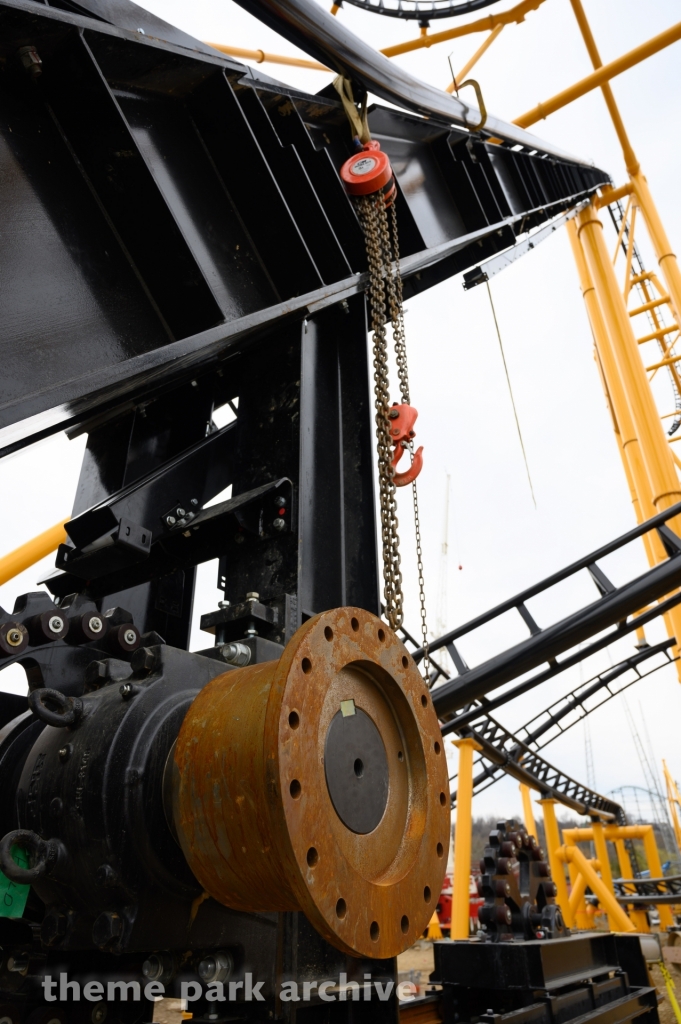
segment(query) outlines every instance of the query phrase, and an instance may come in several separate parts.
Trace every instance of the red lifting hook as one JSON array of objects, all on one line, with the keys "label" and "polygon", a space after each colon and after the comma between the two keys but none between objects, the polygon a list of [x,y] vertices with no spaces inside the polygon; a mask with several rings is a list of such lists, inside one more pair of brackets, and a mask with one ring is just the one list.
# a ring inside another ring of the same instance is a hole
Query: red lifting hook
[{"label": "red lifting hook", "polygon": [[[396,446],[391,461],[394,468],[401,458],[404,451],[415,434],[414,427],[419,412],[411,405],[394,403],[388,413],[391,441]],[[422,446],[414,454],[412,463],[409,469],[402,473],[394,473],[394,481],[397,488],[413,482],[420,473],[423,465]]]}]

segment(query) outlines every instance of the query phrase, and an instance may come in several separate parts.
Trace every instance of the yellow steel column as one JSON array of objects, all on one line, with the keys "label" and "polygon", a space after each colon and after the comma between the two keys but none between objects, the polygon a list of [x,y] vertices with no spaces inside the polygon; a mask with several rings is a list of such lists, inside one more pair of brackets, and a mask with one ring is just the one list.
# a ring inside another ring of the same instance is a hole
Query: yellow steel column
[{"label": "yellow steel column", "polygon": [[681,500],[681,487],[670,450],[666,439],[624,301],[622,297],[603,235],[603,224],[591,204],[578,215],[578,232],[595,289],[604,324],[613,348],[620,382],[624,391],[639,444],[650,487],[651,500],[658,512]]},{"label": "yellow steel column", "polygon": [[[626,323],[626,328],[633,339],[630,321],[617,285],[613,285],[614,271],[609,262],[611,299],[615,305],[619,302],[624,315],[615,320],[611,315],[610,323],[606,325],[599,298],[604,285],[597,291],[583,247],[584,235],[578,234],[578,226],[574,220],[567,223],[568,234],[593,335],[598,359],[598,364],[610,409],[636,517],[640,523],[660,511],[654,500],[655,496],[644,461],[641,444],[628,399],[627,384],[631,385],[631,375],[625,378],[621,373],[615,350],[624,346],[618,343],[618,334],[608,330],[608,326],[614,329],[621,323]],[[665,558],[666,554],[657,535],[646,534],[642,540],[650,565],[654,566]],[[681,638],[681,609],[674,609],[664,617],[669,635]],[[645,389],[652,402],[652,396],[634,339],[633,344],[636,350],[631,357],[639,362],[639,372],[634,385]],[[672,458],[656,412],[652,423],[658,427],[657,443],[669,462]],[[668,469],[668,477],[672,477],[678,488],[678,478],[672,461]],[[681,662],[677,662],[677,672],[681,679]],[[602,227],[595,230],[602,236]]]},{"label": "yellow steel column", "polygon": [[452,890],[452,905],[450,938],[455,939],[467,939],[469,934],[472,812],[473,782],[473,752],[482,748],[473,738],[464,738],[452,741],[459,751],[459,758],[456,803],[456,822],[454,860],[454,872]]},{"label": "yellow steel column", "polygon": [[681,271],[676,257],[652,197],[647,180],[639,170],[638,173],[631,175],[634,191],[650,237],[676,316],[677,321],[681,322]]},{"label": "yellow steel column", "polygon": [[[604,884],[608,889],[614,899],[614,891],[612,873],[610,865],[606,839],[604,834],[603,825],[600,819],[593,817],[592,822],[593,839],[595,850],[596,859],[600,862],[600,874]],[[611,931],[617,930],[618,925],[617,921],[608,910],[608,924]]]},{"label": "yellow steel column", "polygon": [[[628,137],[610,85],[606,82],[600,86],[616,132],[621,145],[625,162],[639,206],[647,227],[655,253],[677,316],[679,321],[681,312],[681,274],[676,257],[654,202],[646,179],[641,171],[639,162]],[[570,0],[594,69],[602,68],[602,63],[597,46],[580,0]]]},{"label": "yellow steel column", "polygon": [[[633,869],[624,839],[615,839],[615,845],[619,864],[620,876],[626,879],[633,879]],[[646,912],[642,909],[628,906],[627,911],[630,918],[637,928],[638,931],[649,933],[650,929]],[[627,891],[634,891],[632,886]]]},{"label": "yellow steel column", "polygon": [[[651,878],[663,878],[663,873],[662,868],[654,832],[653,826],[649,825],[646,830],[643,837],[643,841],[646,858]],[[671,908],[667,905],[661,904],[657,906],[660,919],[660,928],[665,929],[674,925],[674,920]]]},{"label": "yellow steel column", "polygon": [[521,793],[523,808],[523,815],[525,827],[528,834],[537,837],[537,832],[532,805],[531,789],[522,782],[519,787]]},{"label": "yellow steel column", "polygon": [[538,801],[542,807],[546,840],[547,854],[552,875],[557,891],[557,901],[560,907],[564,920],[568,927],[573,927],[573,923],[563,863],[559,855],[561,844],[560,832],[555,812],[556,800],[552,798],[545,798]]}]

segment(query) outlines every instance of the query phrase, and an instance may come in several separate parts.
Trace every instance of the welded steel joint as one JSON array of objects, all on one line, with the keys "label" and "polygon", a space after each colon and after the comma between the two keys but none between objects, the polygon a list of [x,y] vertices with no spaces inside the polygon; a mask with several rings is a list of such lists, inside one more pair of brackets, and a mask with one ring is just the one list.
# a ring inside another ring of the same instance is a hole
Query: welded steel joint
[{"label": "welded steel joint", "polygon": [[173,774],[173,811],[178,837],[191,869],[208,894],[228,907],[250,912],[301,910],[328,941],[350,955],[392,957],[412,944],[424,931],[434,911],[445,871],[450,834],[450,805],[447,767],[440,730],[429,693],[406,648],[380,619],[359,608],[342,608],[320,614],[302,625],[278,661],[239,668],[213,679],[197,696],[184,720],[176,745]]}]

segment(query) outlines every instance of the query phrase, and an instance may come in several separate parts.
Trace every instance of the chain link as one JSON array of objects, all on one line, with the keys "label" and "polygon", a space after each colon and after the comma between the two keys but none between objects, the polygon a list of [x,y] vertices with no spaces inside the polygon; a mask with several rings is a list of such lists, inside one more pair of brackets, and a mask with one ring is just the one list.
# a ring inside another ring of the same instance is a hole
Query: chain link
[{"label": "chain link", "polygon": [[382,535],[385,616],[393,631],[401,627],[403,620],[403,604],[401,562],[399,543],[397,511],[389,420],[388,415],[390,406],[388,364],[388,352],[385,325],[386,300],[385,291],[386,268],[384,263],[379,208],[386,214],[381,194],[377,197],[361,197],[358,205],[364,231],[369,268],[371,317],[373,337],[375,416],[378,458],[379,491]]},{"label": "chain link", "polygon": [[[395,202],[391,207],[391,219],[389,223],[383,194],[362,197],[357,204],[365,236],[370,282],[371,322],[373,337],[375,411],[383,555],[384,597],[387,620],[393,630],[403,624],[403,600],[396,497],[389,414],[390,406],[388,364],[388,348],[385,325],[387,303],[390,314],[402,403],[410,404],[403,303],[403,292],[399,258],[399,248]],[[412,486],[415,527],[421,625],[424,655],[423,662],[425,678],[429,682],[428,640],[420,523],[416,482]],[[413,460],[413,443],[409,443],[408,452]]]}]

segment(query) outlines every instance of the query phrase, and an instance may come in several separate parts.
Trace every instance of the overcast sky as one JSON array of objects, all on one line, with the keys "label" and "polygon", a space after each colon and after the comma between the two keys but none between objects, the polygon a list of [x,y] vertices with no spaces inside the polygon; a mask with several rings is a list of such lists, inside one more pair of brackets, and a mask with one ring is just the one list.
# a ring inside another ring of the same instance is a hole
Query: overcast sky
[{"label": "overcast sky", "polygon": [[[533,506],[485,287],[465,293],[457,277],[410,301],[406,318],[412,401],[419,410],[418,443],[425,445],[425,466],[419,482],[429,620],[432,630],[441,616],[452,628],[632,527],[635,523],[611,425],[594,362],[591,335],[565,230],[558,233],[491,282],[537,503]],[[509,121],[592,70],[567,0],[548,0],[521,25],[507,27],[475,69],[489,111]],[[673,244],[681,241],[681,208],[679,201],[681,79],[678,44],[616,79],[613,90]],[[70,442],[60,435],[0,463],[2,545],[9,550],[70,513],[84,439]],[[297,51],[229,0],[146,0],[149,10],[204,40],[289,54]],[[619,185],[624,179],[623,160],[600,93],[595,92],[532,128],[536,134],[608,171]],[[584,0],[604,61],[611,60],[677,21],[680,7],[672,0],[652,0],[644,8],[633,0]],[[662,757],[681,777],[681,691],[674,668],[666,668],[628,690],[628,701],[642,732],[647,725],[658,768]],[[645,784],[620,697],[590,716],[596,784],[602,793],[619,786]],[[457,71],[483,39],[477,35],[397,58],[408,71],[443,88],[450,79],[448,55]],[[606,652],[501,711],[498,716],[507,726],[518,726],[551,701],[611,663]],[[416,35],[417,27],[345,7],[338,16],[378,48]],[[407,626],[418,629],[410,497],[407,488],[400,496],[401,535],[407,595]],[[546,757],[583,782],[587,780],[582,724],[547,749]],[[504,780],[476,799],[474,813],[507,816],[521,813],[516,782]],[[537,602],[532,612],[543,627],[596,595],[585,586],[571,588],[550,603]],[[331,78],[328,74],[264,65],[265,73],[313,93],[323,88]],[[523,636],[506,626],[467,650],[473,663],[482,660]],[[11,609],[16,595],[33,588],[52,558],[0,588],[0,604]],[[215,567],[202,567],[195,605],[196,618],[216,604]],[[620,583],[646,568],[642,548],[637,546],[611,568],[613,581]],[[448,561],[442,561],[446,475],[451,475]],[[0,685],[22,692],[26,688],[17,670],[8,671]],[[621,643],[612,659],[634,653],[631,643]],[[192,645],[197,650],[208,641],[196,628]],[[654,264],[647,245],[641,242],[648,266]],[[663,637],[658,627],[650,631],[650,640]]]}]

